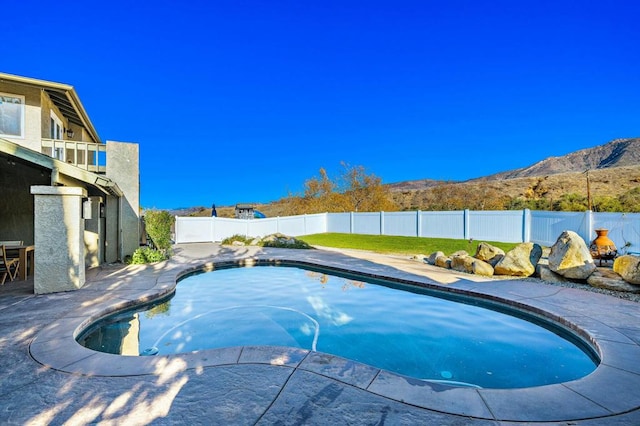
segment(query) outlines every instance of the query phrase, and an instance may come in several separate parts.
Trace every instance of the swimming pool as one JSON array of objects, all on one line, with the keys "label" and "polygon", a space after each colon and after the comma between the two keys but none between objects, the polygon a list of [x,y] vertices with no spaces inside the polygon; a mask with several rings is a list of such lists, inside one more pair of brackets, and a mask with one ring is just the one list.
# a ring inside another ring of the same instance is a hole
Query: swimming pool
[{"label": "swimming pool", "polygon": [[560,326],[530,315],[475,298],[457,296],[390,282],[340,274],[326,270],[291,267],[258,266],[251,268],[230,268],[190,275],[181,280],[170,299],[109,317],[87,329],[77,338],[81,344],[96,350],[127,355],[179,353],[232,346],[255,345],[289,346],[334,354],[414,378],[488,388],[517,388],[564,382],[585,376],[596,368],[597,358],[591,348]]}]

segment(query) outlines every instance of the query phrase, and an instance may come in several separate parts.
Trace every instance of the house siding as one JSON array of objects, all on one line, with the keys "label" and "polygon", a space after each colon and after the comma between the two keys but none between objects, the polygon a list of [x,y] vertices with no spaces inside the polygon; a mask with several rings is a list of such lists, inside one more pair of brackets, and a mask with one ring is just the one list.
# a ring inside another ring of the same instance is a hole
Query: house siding
[{"label": "house siding", "polygon": [[41,140],[41,90],[22,85],[5,82],[0,82],[0,92],[4,93],[25,96],[25,109],[24,138],[14,138],[6,136],[2,136],[3,138],[31,149],[40,152]]}]

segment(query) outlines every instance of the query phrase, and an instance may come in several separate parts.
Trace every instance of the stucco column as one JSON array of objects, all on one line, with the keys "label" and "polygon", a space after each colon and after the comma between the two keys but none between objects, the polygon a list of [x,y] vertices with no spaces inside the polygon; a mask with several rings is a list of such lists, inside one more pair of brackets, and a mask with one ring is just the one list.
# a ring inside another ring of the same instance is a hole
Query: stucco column
[{"label": "stucco column", "polygon": [[34,293],[40,294],[80,289],[85,284],[84,231],[84,220],[82,216],[82,200],[88,196],[85,188],[75,187],[31,186],[31,192],[35,197],[34,204],[35,252]]},{"label": "stucco column", "polygon": [[140,246],[139,190],[140,186],[139,175],[139,145],[134,143],[107,141],[107,164],[106,176],[116,182],[124,194],[119,200],[119,221],[120,233],[118,237],[120,247],[119,258],[123,261],[132,254]]}]

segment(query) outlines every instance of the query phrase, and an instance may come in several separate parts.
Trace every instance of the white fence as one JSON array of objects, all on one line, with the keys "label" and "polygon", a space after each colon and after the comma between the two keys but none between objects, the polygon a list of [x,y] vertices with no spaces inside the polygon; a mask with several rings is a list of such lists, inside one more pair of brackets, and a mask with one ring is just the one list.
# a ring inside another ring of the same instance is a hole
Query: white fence
[{"label": "white fence", "polygon": [[180,243],[205,242],[219,241],[236,234],[252,237],[262,237],[276,232],[291,236],[298,236],[328,232],[379,235],[430,237],[506,242],[533,242],[546,246],[553,245],[561,233],[566,230],[576,231],[587,243],[596,237],[594,229],[609,228],[609,236],[621,251],[640,253],[640,213],[555,212],[522,210],[516,211],[462,211],[367,212],[363,213],[328,213],[247,220],[212,217],[176,217],[175,232],[175,242]]}]

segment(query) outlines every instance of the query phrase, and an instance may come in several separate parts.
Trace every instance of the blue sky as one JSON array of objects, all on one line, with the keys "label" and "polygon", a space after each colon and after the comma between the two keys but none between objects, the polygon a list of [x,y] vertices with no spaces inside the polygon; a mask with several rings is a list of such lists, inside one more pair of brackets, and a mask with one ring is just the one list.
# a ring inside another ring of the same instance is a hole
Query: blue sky
[{"label": "blue sky", "polygon": [[341,172],[341,162],[361,166],[387,183],[418,179],[465,180],[529,165],[543,159],[603,144],[615,138],[640,137],[640,4],[636,1],[491,1],[475,0],[429,1],[293,1],[169,1],[51,2],[25,0],[2,5],[6,23],[0,71],[74,85],[102,140],[139,142],[141,159],[141,205],[146,208],[170,208],[273,201],[302,190],[304,183],[323,167],[334,177]]}]

